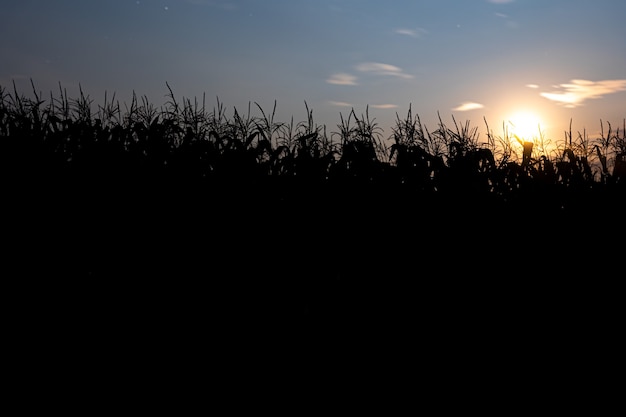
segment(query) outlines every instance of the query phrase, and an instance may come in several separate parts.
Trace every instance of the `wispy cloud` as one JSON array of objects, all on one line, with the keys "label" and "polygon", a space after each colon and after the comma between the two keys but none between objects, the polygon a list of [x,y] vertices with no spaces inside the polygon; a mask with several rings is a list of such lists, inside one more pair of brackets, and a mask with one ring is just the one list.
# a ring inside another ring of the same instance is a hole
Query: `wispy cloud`
[{"label": "wispy cloud", "polygon": [[537,89],[540,87],[536,84],[526,84],[526,87],[533,89]]},{"label": "wispy cloud", "polygon": [[495,15],[497,17],[504,20],[507,26],[514,29],[518,28],[520,25],[515,21],[509,18],[510,17],[506,14],[498,12],[496,12]]},{"label": "wispy cloud", "polygon": [[397,108],[398,106],[394,104],[374,104],[376,105],[372,105],[369,107],[380,109],[388,109]]},{"label": "wispy cloud", "polygon": [[[389,76],[407,79],[414,78],[411,74],[406,73],[400,68],[393,65],[375,62],[364,62],[356,65],[355,69],[360,72],[370,74],[381,76]],[[326,83],[337,85],[357,85],[357,77],[349,73],[342,72],[338,73],[334,73],[326,79]]]},{"label": "wispy cloud", "polygon": [[334,106],[345,107],[353,107],[352,104],[348,103],[349,102],[333,101],[329,101],[329,104]]},{"label": "wispy cloud", "polygon": [[454,111],[468,111],[482,108],[485,106],[481,104],[474,102],[465,102],[460,105],[452,109]]},{"label": "wispy cloud", "polygon": [[419,28],[414,29],[404,28],[398,28],[394,30],[395,35],[396,34],[407,36],[415,38],[420,38],[427,34],[428,33],[425,29]]},{"label": "wispy cloud", "polygon": [[330,84],[341,85],[357,85],[356,81],[356,77],[350,74],[346,73],[335,73],[337,74],[333,74],[325,81]]},{"label": "wispy cloud", "polygon": [[385,76],[391,76],[395,77],[408,79],[413,77],[412,75],[405,73],[402,69],[398,67],[393,65],[375,62],[365,62],[359,64],[355,67],[357,71],[378,75]]},{"label": "wispy cloud", "polygon": [[490,3],[495,4],[503,4],[512,3],[516,0],[486,0]]},{"label": "wispy cloud", "polygon": [[620,91],[626,91],[626,80],[622,79],[593,81],[578,79],[573,79],[569,83],[561,84],[555,87],[559,91],[549,92],[540,92],[541,96],[566,107],[571,108],[582,106],[585,101],[589,99],[597,99],[609,94],[616,93]]}]

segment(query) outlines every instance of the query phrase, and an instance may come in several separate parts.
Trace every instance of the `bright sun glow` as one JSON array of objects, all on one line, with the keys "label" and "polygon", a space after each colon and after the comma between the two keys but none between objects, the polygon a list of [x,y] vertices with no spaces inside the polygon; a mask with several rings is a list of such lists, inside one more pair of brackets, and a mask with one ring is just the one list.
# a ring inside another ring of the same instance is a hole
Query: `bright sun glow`
[{"label": "bright sun glow", "polygon": [[539,137],[544,128],[542,121],[536,114],[528,111],[520,111],[510,116],[507,120],[508,131],[512,135],[516,135],[523,140],[530,141]]}]

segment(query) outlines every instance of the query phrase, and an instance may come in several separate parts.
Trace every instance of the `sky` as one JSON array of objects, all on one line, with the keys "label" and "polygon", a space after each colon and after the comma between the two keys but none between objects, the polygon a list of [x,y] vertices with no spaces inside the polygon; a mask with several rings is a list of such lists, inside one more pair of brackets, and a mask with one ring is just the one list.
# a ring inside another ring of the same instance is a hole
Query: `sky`
[{"label": "sky", "polygon": [[[113,94],[122,103],[130,103],[133,92],[159,107],[168,101],[169,85],[177,99],[205,100],[211,110],[220,102],[230,117],[234,110],[260,116],[257,104],[269,115],[276,107],[275,120],[287,123],[307,120],[307,105],[316,124],[326,126],[329,134],[353,111],[360,117],[366,114],[381,128],[383,138],[389,137],[398,118],[404,120],[410,109],[430,132],[437,128],[439,115],[447,127],[468,122],[479,130],[480,140],[486,141],[485,119],[496,136],[508,128],[530,136],[539,131],[550,140],[563,140],[565,130],[597,135],[605,122],[621,128],[626,115],[626,0],[137,0],[2,0],[0,7],[0,86],[29,94],[32,83],[43,95],[58,94],[61,85],[71,97],[78,97],[80,87],[97,104]],[[522,132],[522,113],[530,119],[532,133]]]}]

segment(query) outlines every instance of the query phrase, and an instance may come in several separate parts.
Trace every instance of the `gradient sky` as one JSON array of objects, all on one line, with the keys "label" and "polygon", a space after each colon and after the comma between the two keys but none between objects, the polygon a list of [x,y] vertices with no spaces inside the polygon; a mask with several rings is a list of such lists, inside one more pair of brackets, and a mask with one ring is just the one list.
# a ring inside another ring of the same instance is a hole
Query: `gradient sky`
[{"label": "gradient sky", "polygon": [[276,121],[306,121],[305,101],[313,113],[314,121],[332,132],[353,107],[359,117],[369,108],[370,116],[384,129],[383,138],[389,136],[397,114],[403,120],[410,106],[430,132],[437,128],[437,112],[447,124],[469,122],[483,131],[485,118],[496,135],[518,112],[531,111],[540,117],[541,127],[549,139],[562,140],[571,120],[573,131],[600,132],[601,120],[621,129],[626,112],[626,1],[618,0],[134,0],[3,0],[0,6],[0,85],[11,89],[14,81],[22,93],[29,93],[31,78],[39,92],[58,94],[60,82],[70,97],[77,97],[79,85],[97,104],[114,92],[120,103],[129,102],[133,91],[158,106],[165,103],[168,83],[178,98],[205,98],[211,110],[220,100],[230,117],[233,108],[246,114],[250,102],[252,114],[258,114],[255,102],[270,114],[276,101]]}]

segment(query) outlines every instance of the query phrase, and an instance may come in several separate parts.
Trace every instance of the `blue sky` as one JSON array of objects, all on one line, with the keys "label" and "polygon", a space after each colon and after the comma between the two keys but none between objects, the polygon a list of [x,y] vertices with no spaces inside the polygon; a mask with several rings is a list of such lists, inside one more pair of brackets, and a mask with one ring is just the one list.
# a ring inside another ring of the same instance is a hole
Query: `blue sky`
[{"label": "blue sky", "polygon": [[620,128],[626,115],[626,1],[603,0],[289,0],[3,0],[1,7],[0,44],[0,85],[11,88],[14,80],[21,92],[30,92],[30,79],[43,94],[57,93],[60,82],[70,96],[78,96],[78,85],[99,104],[106,93],[128,103],[133,91],[159,106],[167,101],[168,83],[178,98],[200,98],[205,94],[208,107],[215,107],[218,97],[230,116],[233,108],[246,113],[250,102],[252,113],[257,114],[255,102],[270,113],[276,100],[277,121],[306,121],[305,101],[313,113],[314,120],[331,132],[352,109],[360,116],[368,110],[388,138],[397,114],[403,119],[410,106],[430,131],[436,129],[438,112],[446,124],[469,121],[483,131],[485,118],[496,135],[520,112],[534,112],[546,136],[559,141],[572,120],[573,131],[599,132],[602,120]]}]

